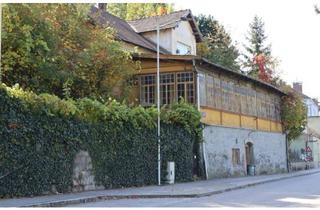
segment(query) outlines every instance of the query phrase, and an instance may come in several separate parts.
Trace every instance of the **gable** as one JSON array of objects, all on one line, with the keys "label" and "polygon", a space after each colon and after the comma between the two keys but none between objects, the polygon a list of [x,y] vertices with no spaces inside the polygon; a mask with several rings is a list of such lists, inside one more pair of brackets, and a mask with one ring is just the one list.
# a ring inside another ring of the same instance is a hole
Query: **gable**
[{"label": "gable", "polygon": [[172,28],[175,28],[180,22],[185,21],[189,23],[191,28],[192,28],[192,33],[195,37],[197,43],[202,41],[202,36],[199,29],[198,28],[194,18],[190,10],[183,10],[174,12],[165,15],[149,17],[135,20],[129,21],[128,22],[133,29],[138,33],[143,33],[152,31],[156,31],[157,24],[159,24],[160,28],[160,30]]}]

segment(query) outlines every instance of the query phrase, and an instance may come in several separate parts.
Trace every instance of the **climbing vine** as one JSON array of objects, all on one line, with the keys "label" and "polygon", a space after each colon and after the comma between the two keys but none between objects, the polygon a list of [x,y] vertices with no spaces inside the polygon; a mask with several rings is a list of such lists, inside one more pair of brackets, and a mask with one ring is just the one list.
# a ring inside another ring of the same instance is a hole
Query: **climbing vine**
[{"label": "climbing vine", "polygon": [[[157,113],[155,108],[131,107],[111,99],[103,103],[96,100],[85,98],[76,100],[68,99],[62,100],[55,96],[47,94],[38,95],[21,89],[17,86],[11,88],[0,84],[0,197],[24,196],[39,195],[51,191],[54,186],[58,192],[69,192],[72,188],[73,159],[80,150],[88,151],[92,159],[96,184],[101,185],[107,188],[148,185],[157,183],[157,152],[156,119]],[[191,105],[181,102],[162,110],[161,148],[162,166],[163,172],[167,161],[176,161],[176,181],[192,180],[193,152],[193,144],[200,135],[199,131],[200,120],[198,111]],[[166,174],[162,172],[162,180]]]},{"label": "climbing vine", "polygon": [[307,110],[303,102],[301,97],[296,93],[292,91],[287,91],[287,95],[282,97],[281,115],[284,131],[287,133],[287,137],[289,141],[294,139],[298,137],[303,131],[304,130],[307,123]]}]

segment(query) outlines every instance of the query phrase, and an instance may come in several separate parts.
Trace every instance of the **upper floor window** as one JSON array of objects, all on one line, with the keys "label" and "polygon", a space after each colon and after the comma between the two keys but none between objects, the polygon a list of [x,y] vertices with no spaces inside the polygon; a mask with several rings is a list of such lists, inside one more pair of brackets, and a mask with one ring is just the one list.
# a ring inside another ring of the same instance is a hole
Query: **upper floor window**
[{"label": "upper floor window", "polygon": [[191,48],[190,46],[180,42],[177,42],[177,45],[176,54],[181,55],[190,55],[191,53]]},{"label": "upper floor window", "polygon": [[[185,72],[181,73],[168,73],[160,74],[160,101],[161,105],[167,104],[171,104],[175,101],[182,97],[186,101],[190,103],[194,103],[195,101],[194,78],[194,74],[191,72]],[[141,105],[146,106],[151,106],[157,102],[156,81],[156,74],[150,75],[144,75],[140,76],[140,101]]]}]

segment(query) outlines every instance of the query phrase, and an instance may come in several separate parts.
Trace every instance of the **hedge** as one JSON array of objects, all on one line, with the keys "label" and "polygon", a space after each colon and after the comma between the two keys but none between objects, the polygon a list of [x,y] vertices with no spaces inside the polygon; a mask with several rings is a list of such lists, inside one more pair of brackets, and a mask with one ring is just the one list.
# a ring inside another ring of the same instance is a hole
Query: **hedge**
[{"label": "hedge", "polygon": [[[92,159],[95,178],[96,183],[107,188],[137,186],[153,184],[157,184],[157,146],[155,120],[156,112],[154,108],[145,109],[141,107],[129,107],[110,99],[104,103],[92,99],[62,100],[55,96],[46,94],[38,95],[31,92],[21,90],[19,87],[9,88],[4,85],[0,85],[0,185],[0,197],[6,197],[40,195],[50,191],[53,185],[60,192],[71,192],[73,161],[76,153],[82,150],[88,151]],[[166,161],[176,161],[176,181],[187,181],[192,179],[193,150],[193,143],[200,141],[201,132],[199,120],[201,116],[195,108],[182,102],[162,111],[161,147],[163,173]],[[162,180],[166,174],[162,173]]]}]

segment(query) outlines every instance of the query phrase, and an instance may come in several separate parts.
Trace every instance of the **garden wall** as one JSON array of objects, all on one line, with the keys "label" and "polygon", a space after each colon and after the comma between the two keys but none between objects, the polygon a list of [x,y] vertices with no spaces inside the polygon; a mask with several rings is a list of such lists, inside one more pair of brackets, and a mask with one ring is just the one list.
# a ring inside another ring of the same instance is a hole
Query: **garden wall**
[{"label": "garden wall", "polygon": [[[73,191],[75,184],[73,178],[75,156],[82,151],[87,151],[92,162],[92,173],[94,177],[94,185],[110,188],[149,185],[157,183],[157,150],[156,129],[154,125],[147,126],[142,123],[150,122],[150,113],[141,107],[136,109],[126,108],[126,112],[121,116],[122,104],[105,105],[104,111],[100,113],[91,111],[98,108],[97,101],[89,105],[88,100],[74,103],[77,110],[67,113],[56,107],[72,107],[64,101],[51,98],[47,95],[39,96],[29,93],[25,95],[23,91],[0,87],[0,94],[0,197],[25,196],[38,195],[57,191],[61,193]],[[192,180],[192,168],[193,154],[192,149],[195,137],[182,125],[168,121],[162,122],[161,135],[162,171],[166,168],[165,163],[169,161],[176,161],[176,181]],[[98,120],[102,115],[104,120]],[[166,173],[162,173],[163,180]]]}]

